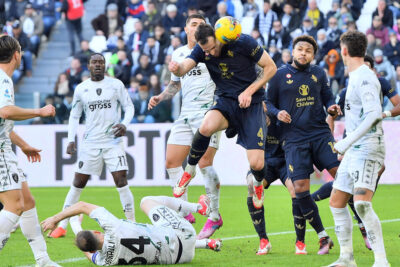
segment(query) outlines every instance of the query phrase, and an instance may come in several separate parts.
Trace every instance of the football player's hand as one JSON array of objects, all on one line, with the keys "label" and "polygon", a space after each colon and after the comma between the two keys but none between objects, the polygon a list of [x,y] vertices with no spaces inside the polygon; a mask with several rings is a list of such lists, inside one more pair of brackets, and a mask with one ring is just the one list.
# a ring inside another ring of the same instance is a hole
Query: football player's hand
[{"label": "football player's hand", "polygon": [[335,143],[334,148],[338,154],[344,155],[344,154],[348,147],[347,144],[347,142],[343,141],[346,139],[344,139],[340,140],[341,141]]},{"label": "football player's hand", "polygon": [[114,130],[115,128],[114,132],[114,136],[116,137],[120,137],[125,135],[126,133],[126,126],[123,124],[117,124],[112,127]]},{"label": "football player's hand", "polygon": [[39,153],[42,150],[29,146],[25,146],[27,147],[21,147],[21,149],[23,152],[27,157],[29,162],[39,162],[41,161],[41,157]]},{"label": "football player's hand", "polygon": [[277,117],[278,119],[279,120],[285,123],[291,123],[291,116],[286,112],[288,111],[282,110],[278,113]]},{"label": "football player's hand", "polygon": [[242,108],[248,108],[250,106],[252,98],[252,96],[244,91],[244,92],[241,93],[238,98],[239,103],[239,107]]},{"label": "football player's hand", "polygon": [[53,105],[49,104],[41,108],[40,109],[39,111],[40,117],[54,117],[56,113],[55,108]]},{"label": "football player's hand", "polygon": [[171,61],[169,64],[168,69],[169,67],[169,71],[175,74],[177,74],[177,73],[179,69],[179,63],[175,61]]},{"label": "football player's hand", "polygon": [[41,222],[41,226],[42,226],[44,232],[51,230],[52,231],[56,229],[57,225],[58,222],[54,216],[50,217]]},{"label": "football player's hand", "polygon": [[156,106],[161,102],[161,98],[160,95],[155,95],[157,96],[152,96],[149,101],[148,106],[148,110],[150,110],[154,108]]},{"label": "football player's hand", "polygon": [[76,147],[75,142],[70,142],[67,147],[67,149],[66,153],[71,155],[75,153],[76,151]]},{"label": "football player's hand", "polygon": [[337,104],[335,104],[328,107],[327,112],[331,115],[335,117],[339,115],[343,115],[343,114],[339,105]]}]

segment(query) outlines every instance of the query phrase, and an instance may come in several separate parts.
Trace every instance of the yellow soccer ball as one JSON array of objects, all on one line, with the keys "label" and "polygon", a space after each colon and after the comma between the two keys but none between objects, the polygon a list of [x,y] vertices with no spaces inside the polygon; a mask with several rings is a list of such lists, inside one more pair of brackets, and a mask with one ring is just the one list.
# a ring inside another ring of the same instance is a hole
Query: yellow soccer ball
[{"label": "yellow soccer ball", "polygon": [[242,30],[241,25],[237,19],[230,16],[226,16],[221,18],[216,22],[214,29],[215,27],[215,35],[217,39],[218,40],[222,43],[225,44],[236,41],[240,37],[241,33]]}]

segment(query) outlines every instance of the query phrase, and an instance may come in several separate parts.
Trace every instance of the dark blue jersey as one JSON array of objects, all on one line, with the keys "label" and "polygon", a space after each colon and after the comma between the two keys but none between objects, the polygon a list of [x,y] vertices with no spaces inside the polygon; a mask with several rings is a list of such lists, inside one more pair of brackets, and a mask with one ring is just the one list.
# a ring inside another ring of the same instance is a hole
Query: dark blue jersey
[{"label": "dark blue jersey", "polygon": [[[218,96],[231,98],[237,100],[239,95],[249,86],[255,81],[257,76],[256,72],[255,65],[260,59],[264,50],[253,38],[243,33],[240,38],[235,42],[222,46],[220,57],[214,57],[210,55],[206,56],[201,47],[197,44],[190,55],[188,57],[192,59],[197,63],[201,62],[205,63],[212,79],[216,85],[216,90],[215,94]],[[260,103],[263,99],[265,91],[262,87],[252,96],[252,103]]]},{"label": "dark blue jersey", "polygon": [[327,108],[335,103],[326,75],[323,69],[317,66],[313,65],[303,71],[299,70],[288,64],[279,68],[276,74],[269,82],[267,94],[267,106],[269,114],[276,116],[282,110],[286,110],[290,115],[292,120],[290,124],[279,122],[281,128],[281,140],[288,142],[301,142],[319,137],[324,133],[330,134],[330,130],[328,125],[325,120],[326,118],[324,107]]},{"label": "dark blue jersey", "polygon": [[280,128],[277,124],[277,120],[275,116],[269,116],[270,120],[270,123],[268,127],[266,142],[265,151],[265,160],[278,159],[284,159],[285,155],[283,150],[281,146],[280,137]]},{"label": "dark blue jersey", "polygon": [[[392,88],[390,84],[386,79],[382,77],[378,77],[379,83],[380,81],[382,95],[383,95],[384,98],[385,96],[389,99],[398,94],[395,88]],[[340,92],[338,102],[338,104],[341,108],[343,113],[345,112],[345,99],[347,88],[345,88]]]}]

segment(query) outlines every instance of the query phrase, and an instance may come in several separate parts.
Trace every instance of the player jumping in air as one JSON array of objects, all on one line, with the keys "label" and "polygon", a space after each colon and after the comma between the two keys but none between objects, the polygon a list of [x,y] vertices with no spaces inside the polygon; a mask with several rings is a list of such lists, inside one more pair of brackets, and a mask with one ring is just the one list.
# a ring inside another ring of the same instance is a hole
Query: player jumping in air
[{"label": "player jumping in air", "polygon": [[381,104],[382,98],[380,84],[374,72],[363,63],[367,45],[366,35],[357,31],[348,31],[341,36],[340,41],[342,58],[349,71],[349,80],[345,100],[345,119],[346,137],[334,145],[335,149],[344,156],[339,167],[331,195],[330,204],[335,223],[336,234],[340,245],[340,258],[329,266],[344,266],[351,267],[356,266],[353,255],[352,234],[353,227],[350,213],[346,205],[351,196],[354,195],[354,205],[366,229],[368,238],[375,257],[374,267],[383,267],[390,266],[386,257],[381,225],[378,217],[373,209],[371,201],[378,182],[378,173],[384,163],[385,151],[382,126],[382,109]]},{"label": "player jumping in air", "polygon": [[[197,44],[189,56],[181,62],[171,61],[169,68],[171,72],[180,77],[186,74],[200,62],[204,62],[216,87],[216,100],[211,108],[206,114],[199,129],[195,133],[188,157],[188,164],[183,175],[177,183],[174,189],[174,195],[178,197],[184,194],[190,181],[195,175],[195,167],[208,148],[211,137],[214,133],[228,128],[232,129],[238,133],[237,143],[246,148],[251,170],[255,177],[254,186],[255,187],[253,200],[255,207],[261,208],[263,204],[263,188],[262,181],[266,175],[264,163],[264,152],[266,132],[266,125],[262,102],[264,98],[264,84],[276,73],[276,66],[270,57],[256,41],[246,34],[242,34],[237,41],[224,45],[215,38],[214,30],[212,26],[205,24],[200,24],[195,34]],[[263,70],[257,79],[256,65],[260,66]]]},{"label": "player jumping in air", "polygon": [[141,207],[153,224],[145,224],[119,219],[102,207],[83,202],[79,202],[42,222],[42,226],[45,231],[54,229],[60,220],[83,213],[89,216],[98,223],[105,232],[93,231],[80,231],[76,237],[76,244],[94,264],[103,266],[116,265],[174,264],[191,262],[195,254],[195,248],[208,249],[219,251],[221,247],[221,240],[209,239],[196,240],[196,232],[192,225],[176,212],[182,210],[191,213],[197,213],[207,216],[210,211],[208,196],[200,196],[199,203],[190,203],[173,197],[159,196],[144,197],[141,202]]},{"label": "player jumping in air", "polygon": [[0,36],[0,81],[1,83],[0,96],[0,170],[2,175],[0,179],[0,201],[4,206],[0,213],[0,251],[2,250],[10,236],[11,231],[19,220],[22,232],[28,241],[34,255],[37,265],[41,267],[60,266],[49,259],[45,241],[40,229],[37,212],[34,199],[29,189],[25,175],[22,170],[18,168],[17,158],[11,148],[11,144],[17,145],[27,157],[29,161],[34,162],[41,161],[40,150],[32,147],[27,143],[13,131],[14,121],[19,121],[39,117],[55,117],[55,108],[51,105],[47,105],[40,109],[25,109],[15,106],[14,101],[14,92],[13,83],[11,77],[15,69],[19,68],[21,61],[21,47],[16,39],[6,35]]},{"label": "player jumping in air", "polygon": [[[69,120],[68,131],[68,142],[67,153],[72,154],[76,152],[75,138],[82,112],[85,112],[86,124],[86,129],[81,145],[79,146],[78,161],[76,168],[75,177],[64,203],[64,209],[78,202],[81,192],[86,185],[91,175],[101,175],[104,162],[112,175],[120,196],[121,203],[127,219],[134,221],[134,199],[127,183],[127,174],[128,166],[121,136],[125,135],[127,126],[133,118],[134,110],[132,102],[123,84],[120,80],[105,76],[105,60],[102,54],[94,54],[90,57],[88,66],[91,74],[91,78],[79,84],[75,89],[72,109]],[[63,220],[57,229],[50,233],[50,237],[56,238],[65,236],[68,220]],[[124,119],[121,122],[121,108],[125,111]],[[76,218],[71,219],[71,223],[78,223]]]},{"label": "player jumping in air", "polygon": [[[172,127],[167,146],[166,157],[166,167],[172,186],[175,186],[184,173],[182,164],[189,153],[190,146],[197,131],[204,117],[205,112],[212,106],[215,88],[215,84],[211,79],[207,69],[204,63],[200,63],[181,78],[171,74],[171,80],[165,90],[159,95],[152,97],[149,102],[149,110],[157,105],[162,101],[170,99],[182,88],[182,101],[181,114]],[[219,132],[212,135],[210,143],[206,152],[199,161],[199,166],[204,178],[207,195],[210,199],[211,203],[211,211],[210,216],[198,236],[199,239],[208,238],[223,224],[222,218],[219,212],[219,208],[220,182],[217,174],[212,166],[214,157],[218,148],[219,142]],[[195,32],[198,26],[205,23],[205,19],[202,15],[196,14],[188,17],[185,28],[188,44],[175,50],[172,55],[172,60],[178,62],[182,62],[191,52],[196,45]],[[193,223],[195,220],[194,216],[190,214],[183,214],[184,217]],[[187,190],[181,197],[183,200],[187,200]]]},{"label": "player jumping in air", "polygon": [[341,113],[340,108],[335,102],[323,68],[310,64],[314,57],[317,50],[317,44],[311,36],[303,35],[293,40],[293,61],[281,67],[269,83],[267,94],[268,112],[277,118],[280,122],[282,147],[284,151],[288,173],[293,183],[296,195],[301,211],[305,218],[316,231],[320,240],[320,248],[317,254],[327,254],[333,243],[324,229],[319,213],[318,208],[310,194],[310,174],[314,172],[313,164],[320,170],[327,169],[334,178],[339,162],[333,148],[334,139],[326,122],[325,107],[328,112],[334,114]]}]

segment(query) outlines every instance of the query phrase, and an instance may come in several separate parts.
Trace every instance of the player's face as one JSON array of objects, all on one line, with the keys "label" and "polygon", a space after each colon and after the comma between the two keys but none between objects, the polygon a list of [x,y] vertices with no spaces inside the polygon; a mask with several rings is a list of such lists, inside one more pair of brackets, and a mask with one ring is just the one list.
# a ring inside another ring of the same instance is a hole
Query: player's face
[{"label": "player's face", "polygon": [[198,18],[194,18],[190,20],[188,24],[186,24],[185,29],[186,35],[187,33],[188,42],[191,42],[196,43],[195,37],[195,33],[197,29],[197,28],[200,24],[204,24],[205,23],[204,20]]},{"label": "player's face", "polygon": [[21,50],[21,46],[18,51],[15,52],[15,56],[16,64],[15,69],[19,69],[21,62],[21,60],[23,53]]},{"label": "player's face", "polygon": [[209,38],[208,36],[208,41],[207,43],[203,45],[199,44],[202,49],[206,55],[206,56],[211,55],[214,57],[218,57],[220,54],[220,46],[219,44],[214,37],[210,36]]},{"label": "player's face", "polygon": [[314,58],[314,50],[313,46],[310,43],[302,41],[300,42],[298,42],[294,48],[292,53],[293,57],[294,60],[303,65],[309,64]]},{"label": "player's face", "polygon": [[344,65],[347,65],[347,59],[348,51],[347,46],[341,43],[340,45],[341,47],[341,54]]},{"label": "player's face", "polygon": [[94,55],[90,58],[89,65],[89,69],[92,77],[99,77],[104,76],[105,70],[105,63],[104,58],[100,55]]}]

